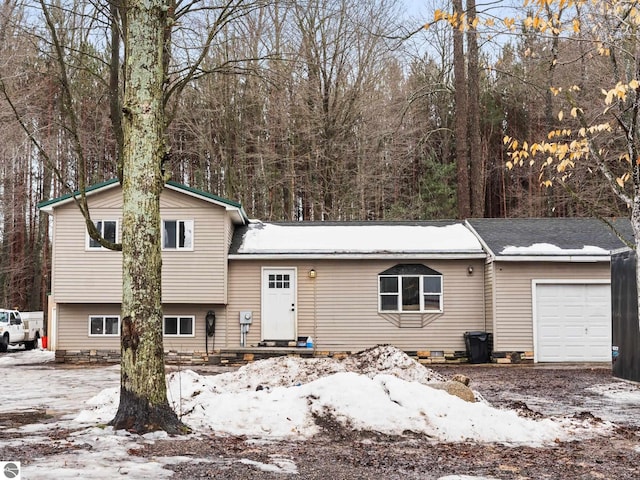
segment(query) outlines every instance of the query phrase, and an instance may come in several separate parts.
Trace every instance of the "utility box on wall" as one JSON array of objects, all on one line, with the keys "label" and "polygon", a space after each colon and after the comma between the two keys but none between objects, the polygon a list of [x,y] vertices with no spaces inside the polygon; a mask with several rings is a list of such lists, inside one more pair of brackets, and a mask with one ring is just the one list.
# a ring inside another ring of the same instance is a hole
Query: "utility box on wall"
[{"label": "utility box on wall", "polygon": [[638,315],[638,298],[636,276],[637,255],[633,250],[625,250],[612,254],[611,259],[611,297],[612,319],[612,372],[615,377],[633,381],[640,381],[640,327]]}]

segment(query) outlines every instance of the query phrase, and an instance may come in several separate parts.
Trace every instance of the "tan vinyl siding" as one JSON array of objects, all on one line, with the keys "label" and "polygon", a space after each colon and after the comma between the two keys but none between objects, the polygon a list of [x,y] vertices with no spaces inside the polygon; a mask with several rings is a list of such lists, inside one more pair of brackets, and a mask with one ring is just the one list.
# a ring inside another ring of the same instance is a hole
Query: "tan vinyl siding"
[{"label": "tan vinyl siding", "polygon": [[494,286],[495,280],[494,267],[494,263],[489,263],[484,266],[484,280],[485,302],[486,331],[493,332],[494,328],[494,322],[495,318],[494,313],[495,305],[495,291]]},{"label": "tan vinyl siding", "polygon": [[[464,331],[485,330],[482,260],[436,260],[416,261],[364,260],[320,260],[312,262],[292,261],[269,262],[233,260],[230,266],[230,280],[228,313],[230,320],[227,342],[228,347],[238,346],[240,333],[238,322],[239,311],[253,310],[254,318],[247,340],[247,346],[256,345],[260,340],[261,267],[297,267],[297,336],[313,336],[317,348],[321,350],[359,350],[379,344],[390,344],[406,350],[464,350]],[[443,274],[444,296],[444,314],[402,314],[402,323],[414,328],[402,328],[393,322],[398,315],[378,314],[378,274],[399,263],[421,263]],[[308,272],[313,267],[317,273],[316,279],[309,279]],[[467,270],[470,264],[475,272],[470,276]]]},{"label": "tan vinyl siding", "polygon": [[[123,202],[122,195],[122,189],[117,185],[102,192],[98,195],[87,197],[91,208],[102,209],[115,209],[120,210]],[[74,203],[73,207],[77,209]],[[92,212],[92,219],[94,216]]]},{"label": "tan vinyl siding", "polygon": [[120,336],[89,336],[89,316],[94,315],[116,315],[120,317],[120,304],[95,304],[91,305],[69,304],[65,304],[57,303],[57,323],[58,327],[57,338],[57,349],[64,350],[89,350],[93,349],[120,350]]},{"label": "tan vinyl siding", "polygon": [[226,212],[224,208],[214,206],[210,204],[176,192],[165,190],[161,198],[161,218],[168,220],[194,220],[194,251],[163,251],[163,303],[198,303],[202,302],[225,303],[226,263]]},{"label": "tan vinyl siding", "polygon": [[[101,336],[89,336],[89,315],[120,315],[120,304],[92,304],[86,305],[57,303],[58,325],[58,349],[73,351],[96,349],[113,350],[120,350],[120,337]],[[183,352],[204,352],[206,331],[205,324],[205,317],[208,310],[213,310],[216,314],[216,325],[215,348],[220,348],[223,337],[222,333],[225,321],[225,311],[223,306],[205,305],[167,305],[163,307],[165,316],[172,315],[195,316],[195,337],[164,337],[164,351],[173,350]],[[212,339],[209,337],[209,351],[213,351]]]},{"label": "tan vinyl siding", "polygon": [[[90,251],[86,249],[87,236],[85,222],[76,205],[71,202],[55,210],[53,237],[55,249],[52,259],[52,273],[54,281],[52,292],[59,303],[76,302],[93,302],[113,303],[121,301],[122,269],[121,253],[104,249]],[[121,208],[93,208],[93,201],[90,205],[92,220],[118,220],[118,235],[121,236]],[[108,191],[107,194],[111,195],[113,191]]]},{"label": "tan vinyl siding", "polygon": [[494,351],[533,351],[533,321],[532,298],[532,280],[573,280],[610,279],[610,269],[609,262],[582,263],[528,262],[495,262],[495,312]]},{"label": "tan vinyl siding", "polygon": [[[163,302],[168,303],[224,303],[226,299],[226,281],[228,229],[228,216],[225,209],[195,198],[169,190],[164,190],[161,199],[161,217],[168,220],[194,220],[194,251],[163,251]],[[86,232],[83,218],[74,204],[68,204],[54,210],[54,241],[55,249],[52,261],[54,283],[51,290],[59,303],[117,303],[121,301],[122,270],[121,253],[107,250],[89,251],[85,248]],[[118,220],[118,234],[121,235],[121,203],[120,188],[89,197],[92,218],[96,220]]]}]

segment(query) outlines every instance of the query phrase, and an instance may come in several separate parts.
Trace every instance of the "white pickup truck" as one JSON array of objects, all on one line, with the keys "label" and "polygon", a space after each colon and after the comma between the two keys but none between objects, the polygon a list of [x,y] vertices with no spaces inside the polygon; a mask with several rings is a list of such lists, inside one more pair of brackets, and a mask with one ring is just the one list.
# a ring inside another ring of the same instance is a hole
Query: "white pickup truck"
[{"label": "white pickup truck", "polygon": [[38,341],[43,335],[43,320],[41,312],[26,312],[25,317],[30,317],[23,319],[20,313],[16,310],[0,309],[0,352],[6,352],[9,345],[18,345],[23,344],[27,350],[38,347]]}]

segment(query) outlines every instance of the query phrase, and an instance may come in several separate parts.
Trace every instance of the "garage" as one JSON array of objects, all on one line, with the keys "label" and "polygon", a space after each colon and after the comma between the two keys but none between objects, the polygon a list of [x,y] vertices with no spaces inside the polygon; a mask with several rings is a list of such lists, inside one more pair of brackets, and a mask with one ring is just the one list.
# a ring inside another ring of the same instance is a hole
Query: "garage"
[{"label": "garage", "polygon": [[611,295],[609,283],[534,283],[534,311],[535,359],[539,362],[611,362]]}]

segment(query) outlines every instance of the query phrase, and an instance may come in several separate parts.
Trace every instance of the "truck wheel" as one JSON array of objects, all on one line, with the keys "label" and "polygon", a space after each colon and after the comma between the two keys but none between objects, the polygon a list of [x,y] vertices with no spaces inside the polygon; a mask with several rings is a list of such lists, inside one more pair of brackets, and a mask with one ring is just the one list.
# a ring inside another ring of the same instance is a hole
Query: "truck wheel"
[{"label": "truck wheel", "polygon": [[36,332],[36,335],[33,341],[26,342],[24,343],[25,349],[26,350],[31,350],[36,348],[38,342],[39,336]]},{"label": "truck wheel", "polygon": [[8,338],[7,336],[3,336],[0,340],[0,352],[7,352],[8,346]]}]

